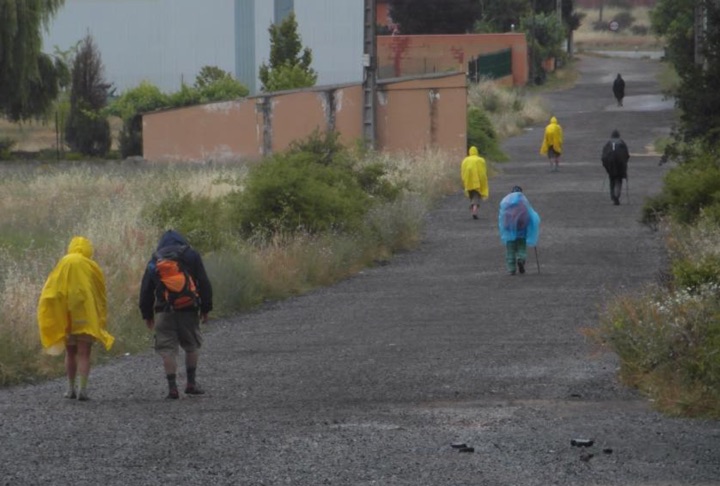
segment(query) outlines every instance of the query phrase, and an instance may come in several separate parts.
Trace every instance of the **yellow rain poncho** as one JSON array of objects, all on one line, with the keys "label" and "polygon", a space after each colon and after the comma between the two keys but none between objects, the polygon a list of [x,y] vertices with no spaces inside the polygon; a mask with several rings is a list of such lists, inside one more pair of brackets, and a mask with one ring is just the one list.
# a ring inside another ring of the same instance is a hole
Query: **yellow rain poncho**
[{"label": "yellow rain poncho", "polygon": [[461,170],[461,175],[464,187],[465,193],[468,198],[470,190],[475,190],[480,194],[482,199],[487,199],[489,196],[489,191],[486,164],[485,159],[479,156],[478,148],[471,146],[468,152],[468,156],[462,161]]},{"label": "yellow rain poncho", "polygon": [[49,354],[59,354],[64,349],[67,336],[73,334],[85,334],[93,337],[109,350],[115,339],[106,331],[107,311],[105,280],[102,270],[92,258],[93,248],[91,242],[84,237],[76,236],[70,242],[67,255],[63,257],[49,275],[41,293],[38,305],[37,316],[42,345]]},{"label": "yellow rain poncho", "polygon": [[550,123],[546,126],[542,145],[539,153],[546,156],[551,145],[556,153],[562,154],[563,148],[563,133],[562,128],[558,123],[557,119],[553,116],[550,120]]}]

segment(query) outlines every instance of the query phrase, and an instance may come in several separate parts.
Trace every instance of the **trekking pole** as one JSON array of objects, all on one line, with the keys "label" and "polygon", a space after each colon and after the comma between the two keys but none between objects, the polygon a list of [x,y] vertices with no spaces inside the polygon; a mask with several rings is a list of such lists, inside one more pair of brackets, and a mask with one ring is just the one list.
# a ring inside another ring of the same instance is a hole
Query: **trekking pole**
[{"label": "trekking pole", "polygon": [[538,257],[538,253],[537,246],[535,246],[534,249],[536,260],[536,262],[538,274],[540,274],[540,266]]},{"label": "trekking pole", "polygon": [[626,195],[627,203],[630,204],[629,186],[629,180],[626,176],[625,181],[626,179]]}]

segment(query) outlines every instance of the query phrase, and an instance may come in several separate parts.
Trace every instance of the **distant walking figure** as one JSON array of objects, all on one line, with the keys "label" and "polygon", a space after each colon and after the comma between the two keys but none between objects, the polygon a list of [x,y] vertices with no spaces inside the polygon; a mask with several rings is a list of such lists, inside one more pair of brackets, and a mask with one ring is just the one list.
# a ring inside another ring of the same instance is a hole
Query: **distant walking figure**
[{"label": "distant walking figure", "polygon": [[603,148],[601,157],[602,163],[609,177],[610,193],[611,199],[615,205],[619,205],[622,192],[622,183],[623,179],[627,179],[627,165],[630,157],[628,148],[625,142],[620,137],[619,130],[613,130],[610,139]]},{"label": "distant walking figure", "polygon": [[616,78],[613,83],[613,93],[616,99],[619,106],[623,106],[623,99],[625,95],[625,82],[619,73],[618,73]]},{"label": "distant walking figure", "polygon": [[550,120],[550,122],[546,127],[544,133],[543,142],[540,150],[540,154],[547,155],[550,163],[551,171],[556,173],[559,169],[559,163],[563,148],[563,132],[562,128],[558,123],[557,118],[553,116]]},{"label": "distant walking figure", "polygon": [[468,152],[468,156],[462,161],[461,170],[461,176],[466,196],[471,200],[470,206],[471,214],[473,219],[478,219],[478,210],[481,200],[485,200],[489,197],[489,193],[486,163],[485,159],[479,156],[478,150],[475,146],[471,146]]}]

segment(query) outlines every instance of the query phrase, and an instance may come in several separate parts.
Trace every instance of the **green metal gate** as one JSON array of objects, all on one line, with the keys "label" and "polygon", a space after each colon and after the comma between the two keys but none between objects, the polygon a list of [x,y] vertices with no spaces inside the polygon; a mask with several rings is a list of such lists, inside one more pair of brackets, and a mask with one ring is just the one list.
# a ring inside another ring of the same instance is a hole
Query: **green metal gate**
[{"label": "green metal gate", "polygon": [[477,82],[482,78],[488,78],[495,79],[504,77],[512,74],[512,49],[508,48],[490,54],[480,55],[475,58],[471,58],[468,65],[468,71],[471,81]]}]

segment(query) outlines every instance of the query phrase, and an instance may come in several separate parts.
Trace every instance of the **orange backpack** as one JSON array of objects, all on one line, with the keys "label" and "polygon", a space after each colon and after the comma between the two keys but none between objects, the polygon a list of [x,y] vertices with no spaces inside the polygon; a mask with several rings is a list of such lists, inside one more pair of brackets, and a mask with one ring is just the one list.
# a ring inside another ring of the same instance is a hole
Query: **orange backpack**
[{"label": "orange backpack", "polygon": [[187,245],[165,247],[155,252],[156,261],[155,265],[156,281],[162,290],[162,294],[169,310],[173,311],[198,308],[199,296],[194,280],[185,267],[182,255],[188,247]]}]

